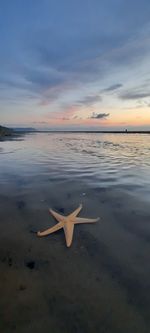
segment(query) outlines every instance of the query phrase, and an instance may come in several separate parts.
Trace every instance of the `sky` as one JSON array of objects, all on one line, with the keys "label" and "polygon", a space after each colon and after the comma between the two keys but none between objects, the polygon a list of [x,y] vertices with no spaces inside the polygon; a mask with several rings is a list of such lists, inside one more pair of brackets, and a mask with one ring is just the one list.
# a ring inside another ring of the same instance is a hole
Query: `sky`
[{"label": "sky", "polygon": [[150,130],[150,0],[35,0],[0,0],[0,124],[12,127],[22,127],[27,126],[42,129],[83,130],[113,130],[121,129]]}]

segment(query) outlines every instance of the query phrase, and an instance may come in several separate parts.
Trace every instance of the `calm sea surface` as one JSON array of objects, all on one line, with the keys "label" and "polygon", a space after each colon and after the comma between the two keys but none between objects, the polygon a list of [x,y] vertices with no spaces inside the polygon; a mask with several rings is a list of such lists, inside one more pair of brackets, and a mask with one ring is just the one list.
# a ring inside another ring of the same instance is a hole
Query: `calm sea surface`
[{"label": "calm sea surface", "polygon": [[140,195],[142,200],[150,200],[150,135],[144,135],[104,134],[84,133],[52,133],[48,134],[33,134],[25,136],[22,141],[8,141],[0,143],[0,180],[2,183],[22,181],[26,182],[29,178],[32,183],[32,177],[38,177],[38,181],[47,180],[49,176],[52,181],[61,184],[71,180],[78,182],[82,181],[93,187],[114,188],[120,188],[124,191],[137,195]]},{"label": "calm sea surface", "polygon": [[[100,332],[117,333],[150,333],[150,198],[150,135],[134,134],[67,133],[33,133],[21,137],[17,140],[0,142],[0,295],[0,332],[29,332],[75,333],[95,333]],[[36,237],[36,231],[52,226],[55,222],[48,212],[49,206],[66,215],[82,202],[84,206],[80,216],[95,217],[100,216],[100,222],[94,225],[81,225],[76,227],[72,246],[69,250],[65,246],[64,236],[62,231],[41,239]]]}]

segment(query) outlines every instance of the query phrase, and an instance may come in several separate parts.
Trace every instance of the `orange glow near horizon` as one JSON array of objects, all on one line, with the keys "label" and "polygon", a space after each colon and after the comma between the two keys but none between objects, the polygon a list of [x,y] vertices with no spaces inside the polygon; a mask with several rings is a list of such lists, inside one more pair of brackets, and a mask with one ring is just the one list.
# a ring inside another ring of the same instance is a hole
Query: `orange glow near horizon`
[{"label": "orange glow near horizon", "polygon": [[98,126],[106,127],[107,126],[141,126],[150,125],[150,110],[146,109],[141,109],[131,110],[133,109],[123,110],[121,109],[116,111],[115,109],[110,111],[107,109],[102,112],[96,109],[95,113],[111,113],[107,118],[93,119],[90,118],[94,110],[83,109],[73,106],[71,106],[62,111],[58,112],[48,113],[37,119],[37,124],[43,123],[43,124],[47,125],[63,127],[64,125],[68,127],[72,125],[93,126],[93,127]]},{"label": "orange glow near horizon", "polygon": [[[47,107],[41,110],[41,114],[43,110],[43,114],[33,115],[29,118],[29,114],[25,116],[25,113],[23,118],[18,119],[18,124],[22,124],[21,119],[26,126],[39,127],[55,127],[64,128],[62,127],[68,128],[72,126],[78,127],[78,126],[95,128],[96,127],[119,127],[138,126],[138,127],[143,126],[150,126],[150,108],[146,107],[147,108],[124,109],[114,108],[109,110],[109,108],[105,108],[101,109],[97,107],[93,108],[87,108],[76,106],[67,107],[61,111],[48,111]],[[101,114],[106,113],[110,116],[98,119],[92,118],[91,117],[94,111],[95,114]]]}]

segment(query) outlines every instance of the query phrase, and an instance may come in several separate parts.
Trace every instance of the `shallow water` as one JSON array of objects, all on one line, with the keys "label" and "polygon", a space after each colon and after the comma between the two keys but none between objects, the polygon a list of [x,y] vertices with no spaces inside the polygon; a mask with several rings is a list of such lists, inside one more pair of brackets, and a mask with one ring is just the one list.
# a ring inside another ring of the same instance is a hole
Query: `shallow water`
[{"label": "shallow water", "polygon": [[93,187],[95,186],[107,188],[121,188],[137,195],[142,194],[144,200],[149,199],[150,189],[150,135],[144,135],[134,134],[128,135],[122,134],[78,133],[53,133],[45,134],[33,134],[26,136],[24,140],[20,141],[6,141],[1,143],[0,152],[1,170],[0,181],[4,183],[17,181],[29,182],[28,180],[32,181],[31,177],[38,177],[41,182],[49,176],[53,182],[64,182],[72,180],[85,182],[88,185]]},{"label": "shallow water", "polygon": [[[0,332],[44,332],[61,333],[80,332],[86,333],[106,332],[141,333],[150,331],[150,266],[149,262],[150,236],[150,136],[139,134],[64,133],[63,133],[37,133],[27,135],[16,141],[5,141],[0,143],[0,295]],[[70,249],[65,248],[64,236],[62,231],[45,238],[37,239],[35,232],[53,225],[56,221],[47,213],[50,206],[62,213],[66,214],[77,207],[81,201],[83,205],[81,216],[95,217],[100,216],[100,222],[94,225],[80,225],[75,228],[73,243]]]}]

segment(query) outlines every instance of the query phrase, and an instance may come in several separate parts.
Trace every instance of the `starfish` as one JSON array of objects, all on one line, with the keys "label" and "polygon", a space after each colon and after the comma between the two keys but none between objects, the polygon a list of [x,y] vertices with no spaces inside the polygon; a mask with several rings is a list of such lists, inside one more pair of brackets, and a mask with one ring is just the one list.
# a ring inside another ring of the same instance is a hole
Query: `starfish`
[{"label": "starfish", "polygon": [[41,232],[39,231],[37,232],[37,236],[42,237],[42,236],[46,236],[62,228],[64,229],[65,236],[66,240],[66,243],[67,247],[70,247],[72,243],[74,227],[75,224],[88,223],[93,223],[98,221],[99,219],[100,218],[91,219],[85,218],[81,218],[77,217],[82,208],[82,203],[77,209],[67,216],[64,216],[58,213],[51,209],[49,210],[50,212],[58,222],[57,224],[50,228],[46,230]]}]

